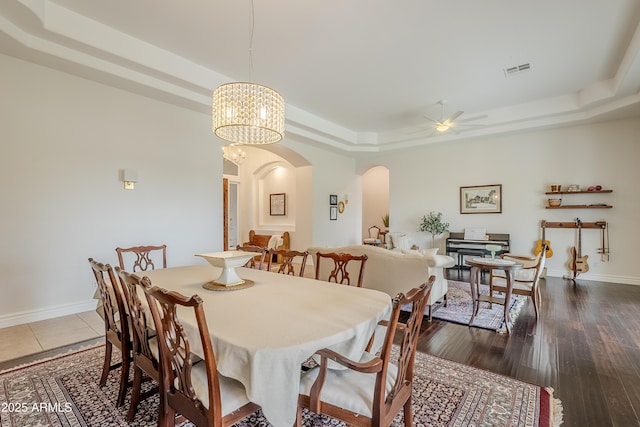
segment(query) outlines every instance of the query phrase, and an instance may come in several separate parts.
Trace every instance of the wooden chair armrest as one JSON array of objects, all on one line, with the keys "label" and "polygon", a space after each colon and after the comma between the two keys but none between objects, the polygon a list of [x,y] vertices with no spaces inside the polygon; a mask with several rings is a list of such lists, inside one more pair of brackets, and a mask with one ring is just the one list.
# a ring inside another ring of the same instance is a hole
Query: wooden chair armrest
[{"label": "wooden chair armrest", "polygon": [[[406,324],[399,322],[398,321],[396,328],[396,330],[402,331],[403,330],[407,328]],[[383,326],[389,326],[389,321],[387,320],[380,320],[378,323],[378,325]]]},{"label": "wooden chair armrest", "polygon": [[316,354],[321,356],[320,370],[316,379],[310,390],[310,410],[317,413],[320,413],[320,394],[326,378],[328,364],[328,360],[331,360],[350,369],[366,373],[375,373],[381,371],[383,367],[383,361],[378,357],[363,363],[353,361],[334,351],[326,348],[317,351]]},{"label": "wooden chair armrest", "polygon": [[363,363],[354,361],[332,350],[326,348],[317,351],[316,354],[322,357],[320,358],[331,360],[350,369],[365,373],[374,373],[378,372],[382,369],[383,361],[378,357]]},{"label": "wooden chair armrest", "polygon": [[534,261],[537,259],[536,257],[520,255],[515,255],[506,253],[501,255],[501,258],[505,259],[509,259],[527,261]]}]

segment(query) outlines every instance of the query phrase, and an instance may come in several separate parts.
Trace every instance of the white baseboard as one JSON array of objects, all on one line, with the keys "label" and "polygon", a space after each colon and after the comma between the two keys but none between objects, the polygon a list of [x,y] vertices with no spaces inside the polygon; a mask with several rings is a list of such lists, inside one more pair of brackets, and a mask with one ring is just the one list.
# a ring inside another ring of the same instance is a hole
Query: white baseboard
[{"label": "white baseboard", "polygon": [[8,314],[0,316],[0,328],[4,328],[33,322],[84,312],[88,311],[95,310],[98,300],[92,299],[86,301],[72,304],[68,304],[40,309]]},{"label": "white baseboard", "polygon": [[[627,276],[618,276],[589,273],[581,273],[575,280],[596,281],[610,283],[634,285],[640,285],[640,278]],[[572,277],[572,272],[565,270],[547,270],[546,275],[550,277],[561,277],[568,278]]]}]

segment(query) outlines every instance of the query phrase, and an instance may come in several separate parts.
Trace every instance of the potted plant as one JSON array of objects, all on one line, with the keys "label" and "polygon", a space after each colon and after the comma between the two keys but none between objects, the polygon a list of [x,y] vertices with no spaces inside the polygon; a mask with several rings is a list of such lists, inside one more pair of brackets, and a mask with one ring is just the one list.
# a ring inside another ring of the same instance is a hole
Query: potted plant
[{"label": "potted plant", "polygon": [[382,221],[386,231],[388,232],[389,228],[389,215],[388,213],[383,216],[382,217]]},{"label": "potted plant", "polygon": [[444,221],[443,220],[441,212],[436,212],[432,211],[427,215],[422,217],[422,222],[421,222],[419,230],[424,232],[425,231],[431,233],[432,237],[432,247],[435,248],[435,237],[449,230],[449,223]]}]

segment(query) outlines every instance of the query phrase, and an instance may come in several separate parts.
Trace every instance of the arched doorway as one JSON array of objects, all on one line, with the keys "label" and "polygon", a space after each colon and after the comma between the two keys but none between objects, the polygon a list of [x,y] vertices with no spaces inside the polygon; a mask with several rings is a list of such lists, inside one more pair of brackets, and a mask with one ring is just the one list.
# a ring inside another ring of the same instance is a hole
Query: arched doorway
[{"label": "arched doorway", "polygon": [[[225,234],[232,231],[231,223],[233,220],[230,209],[235,205],[228,200],[233,194],[233,190],[237,190],[236,204],[237,212],[236,224],[238,232],[237,243],[240,244],[248,239],[249,230],[253,230],[258,234],[280,234],[285,231],[290,233],[292,247],[306,247],[311,245],[312,235],[312,196],[311,164],[293,150],[278,144],[267,146],[242,146],[246,156],[233,175],[225,175],[224,179],[228,181],[225,187]],[[270,215],[270,198],[271,194],[284,194],[286,198],[285,215]],[[230,245],[232,239],[228,236],[225,240]]]},{"label": "arched doorway", "polygon": [[389,214],[389,169],[383,166],[374,166],[367,170],[362,176],[362,189],[363,193],[362,200],[362,225],[363,229],[362,234],[364,237],[368,237],[368,229],[373,225],[378,226],[383,232],[385,229],[383,222],[383,217]]}]

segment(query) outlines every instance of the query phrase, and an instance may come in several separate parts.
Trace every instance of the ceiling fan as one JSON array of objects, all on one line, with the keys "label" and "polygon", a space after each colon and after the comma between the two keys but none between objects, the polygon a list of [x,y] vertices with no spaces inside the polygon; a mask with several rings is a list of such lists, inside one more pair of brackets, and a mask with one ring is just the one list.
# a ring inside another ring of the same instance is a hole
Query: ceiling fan
[{"label": "ceiling fan", "polygon": [[460,126],[483,126],[481,125],[471,125],[466,123],[488,117],[486,115],[478,116],[462,120],[457,120],[465,111],[458,111],[445,118],[444,107],[445,101],[440,99],[436,104],[440,106],[440,115],[438,119],[433,118],[425,115],[423,117],[433,123],[432,128],[434,131],[441,132],[445,132],[451,130],[457,133],[456,128]]}]

